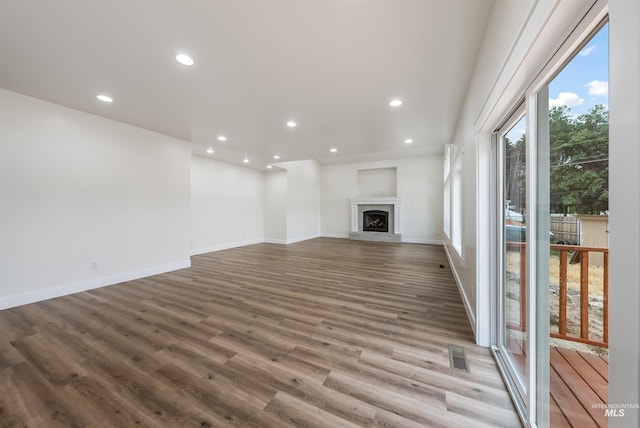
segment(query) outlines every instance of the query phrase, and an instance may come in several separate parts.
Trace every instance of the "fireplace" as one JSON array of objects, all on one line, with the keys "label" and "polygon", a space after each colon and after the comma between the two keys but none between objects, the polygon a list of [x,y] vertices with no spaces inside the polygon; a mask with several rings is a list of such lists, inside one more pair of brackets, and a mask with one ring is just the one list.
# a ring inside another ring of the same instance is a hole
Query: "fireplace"
[{"label": "fireplace", "polygon": [[375,210],[368,210],[363,212],[363,219],[362,228],[363,232],[380,232],[387,233],[389,230],[389,214],[387,211]]},{"label": "fireplace", "polygon": [[364,197],[362,198],[351,198],[351,230],[349,234],[349,239],[383,242],[402,242],[402,199],[399,197]]}]

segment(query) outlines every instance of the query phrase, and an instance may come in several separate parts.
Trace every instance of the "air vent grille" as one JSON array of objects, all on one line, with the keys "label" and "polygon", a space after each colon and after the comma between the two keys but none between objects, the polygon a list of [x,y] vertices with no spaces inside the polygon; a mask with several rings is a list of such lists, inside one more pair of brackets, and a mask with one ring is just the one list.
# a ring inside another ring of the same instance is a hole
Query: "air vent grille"
[{"label": "air vent grille", "polygon": [[449,344],[449,350],[450,364],[451,368],[456,369],[463,370],[469,373],[469,365],[467,359],[465,348],[459,345]]}]

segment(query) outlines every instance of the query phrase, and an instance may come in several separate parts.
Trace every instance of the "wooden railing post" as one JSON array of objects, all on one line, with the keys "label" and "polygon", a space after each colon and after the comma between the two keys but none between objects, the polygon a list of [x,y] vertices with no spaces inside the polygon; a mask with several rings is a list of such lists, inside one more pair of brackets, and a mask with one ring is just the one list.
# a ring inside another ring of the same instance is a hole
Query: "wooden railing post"
[{"label": "wooden railing post", "polygon": [[559,295],[559,334],[565,336],[567,333],[567,265],[568,251],[563,249],[564,250],[560,250]]},{"label": "wooden railing post", "polygon": [[581,251],[580,254],[580,333],[581,338],[585,339],[589,339],[589,306],[588,302],[589,296],[588,294],[589,290],[589,255],[588,251]]},{"label": "wooden railing post", "polygon": [[608,319],[609,313],[608,309],[609,307],[608,303],[609,283],[609,255],[608,251],[603,253],[603,266],[604,270],[603,281],[603,341],[608,344]]},{"label": "wooden railing post", "polygon": [[526,266],[526,244],[523,244],[520,248],[520,321],[521,331],[527,331],[526,314],[526,279],[527,275]]},{"label": "wooden railing post", "polygon": [[[580,246],[571,246],[559,244],[551,244],[551,250],[558,250],[560,254],[559,266],[558,331],[551,331],[549,336],[562,339],[602,347],[608,347],[608,323],[609,311],[608,304],[609,282],[609,253],[607,248]],[[589,311],[589,252],[603,253],[603,310],[602,314],[603,332],[602,337],[590,338],[589,326],[590,322]],[[569,314],[567,308],[568,304],[569,254],[572,250],[578,253],[580,264],[580,300],[579,304],[580,334],[573,334],[568,332],[568,323],[567,318]]]}]

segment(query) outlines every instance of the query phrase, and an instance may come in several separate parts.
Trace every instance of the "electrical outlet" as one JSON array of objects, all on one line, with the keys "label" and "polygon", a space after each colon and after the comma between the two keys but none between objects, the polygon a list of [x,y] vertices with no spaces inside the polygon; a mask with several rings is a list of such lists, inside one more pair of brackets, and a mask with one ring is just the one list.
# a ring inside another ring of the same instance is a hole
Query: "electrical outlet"
[{"label": "electrical outlet", "polygon": [[90,267],[92,271],[94,271],[98,270],[99,265],[97,261],[92,261]]}]

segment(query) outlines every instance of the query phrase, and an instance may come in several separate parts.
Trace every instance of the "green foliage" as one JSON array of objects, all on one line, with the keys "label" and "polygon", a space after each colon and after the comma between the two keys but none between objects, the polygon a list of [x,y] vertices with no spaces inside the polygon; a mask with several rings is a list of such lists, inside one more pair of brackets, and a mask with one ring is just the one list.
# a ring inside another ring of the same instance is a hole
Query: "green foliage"
[{"label": "green foliage", "polygon": [[603,105],[596,105],[587,113],[576,117],[572,116],[568,107],[553,107],[550,112],[550,184],[552,212],[595,214],[608,210],[608,133],[609,127],[608,112]]},{"label": "green foliage", "polygon": [[518,212],[523,213],[526,208],[526,195],[525,191],[526,183],[526,134],[524,134],[516,141],[511,141],[506,135],[505,140],[504,154],[505,158],[505,199],[510,201],[510,208],[515,208]]}]

